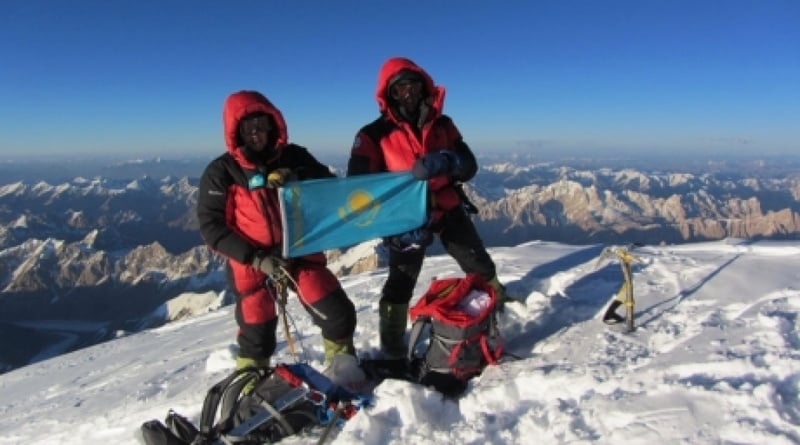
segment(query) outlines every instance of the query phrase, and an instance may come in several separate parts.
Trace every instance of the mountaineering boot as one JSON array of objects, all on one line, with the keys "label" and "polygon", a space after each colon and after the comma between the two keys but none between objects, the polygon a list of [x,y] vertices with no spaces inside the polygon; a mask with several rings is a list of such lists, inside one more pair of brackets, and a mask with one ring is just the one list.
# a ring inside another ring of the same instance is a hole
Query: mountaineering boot
[{"label": "mountaineering boot", "polygon": [[[236,361],[236,369],[239,370],[247,368],[269,368],[270,362],[270,358],[264,358],[258,359],[247,357],[237,356]],[[251,379],[242,389],[242,394],[248,394],[253,391],[256,383],[256,379]]]},{"label": "mountaineering boot", "polygon": [[404,359],[409,351],[405,341],[406,325],[407,327],[409,304],[395,304],[381,301],[379,304],[379,329],[381,349],[385,359]]},{"label": "mountaineering boot", "polygon": [[367,381],[366,374],[362,370],[356,357],[352,338],[348,338],[339,341],[335,341],[327,339],[323,339],[325,354],[325,364],[327,367],[323,370],[322,374],[329,378],[333,383],[351,392],[358,392],[366,387]]},{"label": "mountaineering boot", "polygon": [[324,369],[322,373],[335,384],[353,393],[360,393],[366,388],[368,381],[365,372],[360,366],[358,359],[354,355],[348,354],[339,354],[334,355],[329,365]]},{"label": "mountaineering boot", "polygon": [[343,354],[355,356],[355,350],[352,337],[345,339],[336,341],[323,338],[324,356],[324,365],[330,365],[334,357],[334,356]]},{"label": "mountaineering boot", "polygon": [[270,363],[270,358],[264,358],[258,359],[247,357],[237,356],[236,361],[236,369],[242,369],[250,367],[259,368],[268,368]]},{"label": "mountaineering boot", "polygon": [[496,274],[493,278],[487,281],[487,284],[494,289],[497,299],[497,310],[502,312],[506,303],[513,302],[517,302],[519,301],[510,297],[507,293],[504,285],[500,283],[500,282]]}]

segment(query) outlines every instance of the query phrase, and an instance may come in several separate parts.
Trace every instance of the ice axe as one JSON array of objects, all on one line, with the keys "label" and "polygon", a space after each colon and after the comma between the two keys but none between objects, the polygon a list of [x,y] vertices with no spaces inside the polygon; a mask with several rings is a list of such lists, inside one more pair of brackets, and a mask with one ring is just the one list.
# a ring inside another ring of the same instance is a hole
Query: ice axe
[{"label": "ice axe", "polygon": [[[631,269],[632,262],[641,262],[639,259],[630,253],[630,249],[626,247],[607,247],[602,252],[595,267],[599,266],[602,261],[612,256],[616,256],[619,260],[624,279],[623,283],[603,316],[603,321],[608,324],[613,324],[620,323],[624,321],[627,323],[627,331],[632,332],[636,330],[634,312],[634,307],[635,303],[633,289],[633,283]],[[623,304],[626,309],[626,316],[624,319],[615,312],[616,309]],[[641,244],[633,244],[631,248],[639,246]]]}]

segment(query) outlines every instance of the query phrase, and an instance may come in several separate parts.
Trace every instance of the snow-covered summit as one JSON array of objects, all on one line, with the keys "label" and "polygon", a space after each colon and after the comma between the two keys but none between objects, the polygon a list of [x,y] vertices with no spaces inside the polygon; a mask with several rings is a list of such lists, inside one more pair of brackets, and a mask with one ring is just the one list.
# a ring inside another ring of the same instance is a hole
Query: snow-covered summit
[{"label": "snow-covered summit", "polygon": [[[627,334],[621,326],[607,327],[597,317],[622,280],[618,263],[598,263],[602,245],[573,246],[540,242],[490,250],[511,292],[526,299],[526,306],[510,305],[499,321],[511,356],[503,364],[487,368],[458,401],[445,400],[436,392],[411,383],[387,380],[376,389],[373,406],[360,412],[332,437],[333,443],[399,444],[484,443],[503,444],[558,443],[661,444],[800,444],[800,296],[800,242],[724,241],[673,246],[644,247],[633,252],[640,261],[633,266],[638,330]],[[162,418],[171,407],[197,421],[206,390],[233,368],[232,346],[235,330],[231,305],[210,312],[22,368],[0,375],[0,443],[136,444],[139,425],[152,418]],[[346,277],[341,281],[358,310],[357,349],[367,355],[377,348],[377,302],[386,269]],[[289,296],[294,335],[302,347],[302,358],[319,369],[323,357],[319,334],[293,296]],[[459,275],[458,267],[448,256],[427,258],[415,295],[420,296],[432,278]],[[280,336],[275,362],[294,361]],[[283,440],[286,444],[316,442],[318,432]]]}]

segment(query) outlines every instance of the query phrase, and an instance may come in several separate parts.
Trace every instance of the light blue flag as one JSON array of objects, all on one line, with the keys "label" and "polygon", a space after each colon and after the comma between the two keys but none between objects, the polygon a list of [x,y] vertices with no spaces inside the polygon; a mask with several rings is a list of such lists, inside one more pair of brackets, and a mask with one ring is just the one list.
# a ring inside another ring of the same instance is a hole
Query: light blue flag
[{"label": "light blue flag", "polygon": [[422,226],[427,220],[427,181],[416,180],[409,172],[361,175],[345,178],[331,178],[289,182],[279,191],[283,228],[283,257],[290,258],[331,249],[347,247],[364,241],[405,232]]}]

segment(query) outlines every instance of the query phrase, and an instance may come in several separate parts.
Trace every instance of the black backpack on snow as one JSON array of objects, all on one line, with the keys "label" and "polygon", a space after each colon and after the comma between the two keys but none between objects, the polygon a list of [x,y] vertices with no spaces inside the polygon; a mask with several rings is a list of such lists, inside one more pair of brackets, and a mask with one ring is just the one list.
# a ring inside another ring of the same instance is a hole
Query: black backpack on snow
[{"label": "black backpack on snow", "polygon": [[[274,443],[285,437],[298,433],[308,427],[322,425],[325,421],[329,402],[336,398],[339,388],[330,387],[314,389],[305,381],[309,376],[316,378],[321,375],[307,365],[280,365],[274,368],[248,368],[236,371],[214,385],[208,392],[204,401],[199,426],[195,427],[188,419],[170,410],[164,423],[154,419],[145,423],[140,427],[146,445],[204,445],[233,443],[247,445]],[[243,395],[243,388],[252,385],[253,390]]]},{"label": "black backpack on snow", "polygon": [[[413,323],[409,344],[408,359],[418,367],[418,381],[427,386],[432,386],[446,395],[453,396],[461,394],[466,388],[469,379],[481,373],[488,364],[496,364],[502,355],[502,344],[495,318],[496,295],[494,290],[477,274],[469,274],[465,277],[434,280],[427,291],[408,312]],[[416,353],[418,343],[422,345],[422,331],[429,327],[429,336],[421,358]]]}]

